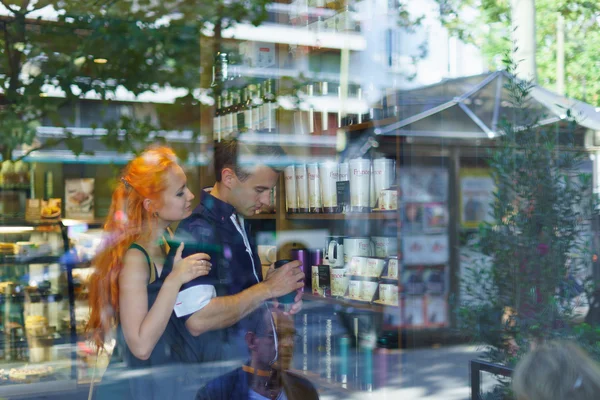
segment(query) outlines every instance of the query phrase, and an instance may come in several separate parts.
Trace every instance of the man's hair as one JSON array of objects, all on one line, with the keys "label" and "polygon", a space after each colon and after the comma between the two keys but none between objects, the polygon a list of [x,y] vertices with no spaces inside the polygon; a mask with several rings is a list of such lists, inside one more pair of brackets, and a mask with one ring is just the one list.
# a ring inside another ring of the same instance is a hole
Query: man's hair
[{"label": "man's hair", "polygon": [[286,154],[280,146],[274,145],[261,145],[251,146],[236,139],[223,140],[214,144],[214,165],[216,181],[221,182],[223,169],[230,168],[233,170],[240,181],[245,181],[252,173],[252,168],[261,165],[267,166],[277,172],[281,172],[285,166]]},{"label": "man's hair", "polygon": [[564,340],[545,343],[539,345],[520,360],[513,373],[512,388],[518,400],[560,400],[564,399],[575,400],[588,400],[597,399],[600,392],[600,369],[597,363],[574,342]]},{"label": "man's hair", "polygon": [[270,318],[270,310],[262,304],[261,306],[255,310],[243,319],[241,325],[245,332],[251,332],[259,336],[263,336],[266,334],[271,333],[273,328],[271,324],[267,323]]}]

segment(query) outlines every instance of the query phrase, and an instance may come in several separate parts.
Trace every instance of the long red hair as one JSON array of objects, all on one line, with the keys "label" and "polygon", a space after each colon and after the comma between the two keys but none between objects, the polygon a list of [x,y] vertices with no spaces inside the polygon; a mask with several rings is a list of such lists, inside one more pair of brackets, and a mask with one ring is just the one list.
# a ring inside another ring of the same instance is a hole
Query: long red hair
[{"label": "long red hair", "polygon": [[[123,267],[122,260],[132,243],[151,236],[156,226],[155,212],[162,206],[162,195],[167,186],[168,172],[178,163],[174,151],[167,147],[152,147],[127,165],[113,194],[110,209],[104,226],[105,236],[103,244],[93,261],[95,269],[90,280],[89,296],[90,314],[86,329],[91,335],[98,348],[103,348],[106,335],[118,322],[119,302],[119,286],[118,277]],[[143,204],[145,199],[150,199],[152,206],[146,209]]]}]

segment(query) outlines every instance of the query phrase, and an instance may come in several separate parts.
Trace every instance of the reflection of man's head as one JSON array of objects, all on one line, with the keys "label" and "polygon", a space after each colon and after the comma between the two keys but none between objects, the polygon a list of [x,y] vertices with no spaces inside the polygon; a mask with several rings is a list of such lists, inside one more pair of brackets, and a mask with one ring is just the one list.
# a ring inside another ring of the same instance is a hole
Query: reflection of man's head
[{"label": "reflection of man's head", "polygon": [[247,321],[245,339],[249,350],[251,354],[252,363],[261,369],[269,369],[271,362],[275,359],[276,353],[276,345],[275,341],[276,335],[273,329],[270,310],[265,307],[261,307],[248,316]]},{"label": "reflection of man's head", "polygon": [[[294,342],[296,334],[292,318],[283,314],[282,312],[273,310],[266,307],[261,307],[247,317],[247,322],[245,340],[251,355],[251,361],[261,369],[269,369],[276,356],[276,344],[277,348],[278,364],[281,369],[285,370],[290,368],[294,349]],[[274,323],[276,327],[276,334],[273,330]]]}]

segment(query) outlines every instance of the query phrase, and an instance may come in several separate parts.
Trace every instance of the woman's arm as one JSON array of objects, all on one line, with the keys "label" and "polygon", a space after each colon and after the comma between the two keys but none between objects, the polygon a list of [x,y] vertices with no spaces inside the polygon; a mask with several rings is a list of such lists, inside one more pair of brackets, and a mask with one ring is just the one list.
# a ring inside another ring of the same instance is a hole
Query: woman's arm
[{"label": "woman's arm", "polygon": [[144,254],[136,249],[129,249],[123,258],[124,266],[119,277],[119,296],[120,312],[119,316],[125,339],[130,350],[138,359],[145,360],[149,358],[155,346],[165,330],[174,307],[181,284],[169,274],[165,280],[152,307],[148,310],[147,286],[149,277],[148,263]]}]

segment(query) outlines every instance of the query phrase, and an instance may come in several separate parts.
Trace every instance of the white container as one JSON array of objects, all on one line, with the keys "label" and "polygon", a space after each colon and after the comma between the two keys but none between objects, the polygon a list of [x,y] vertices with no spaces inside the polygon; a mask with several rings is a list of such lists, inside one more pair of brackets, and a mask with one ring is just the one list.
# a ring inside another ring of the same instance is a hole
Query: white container
[{"label": "white container", "polygon": [[331,268],[331,292],[332,296],[337,297],[344,296],[348,288],[349,284],[349,277],[345,268]]},{"label": "white container", "polygon": [[359,256],[366,257],[374,255],[374,246],[370,238],[366,237],[355,237],[351,238],[344,238],[344,262],[347,263],[355,256]]},{"label": "white container", "polygon": [[371,170],[371,165],[370,160],[359,158],[357,159],[352,159],[349,163],[351,209],[351,211],[358,212],[365,212],[370,210],[370,203],[371,184],[370,180]]},{"label": "white container", "polygon": [[373,160],[373,175],[372,177],[375,197],[379,198],[382,191],[390,188],[394,184],[395,174],[395,165],[394,160],[383,158]]},{"label": "white container", "polygon": [[348,274],[354,276],[363,276],[367,273],[368,263],[369,258],[367,257],[355,256],[351,258],[349,266]]},{"label": "white container", "polygon": [[308,182],[308,178],[307,169],[305,164],[295,166],[296,190],[298,201],[298,212],[305,213],[309,212],[309,205]]},{"label": "white container", "polygon": [[397,210],[398,205],[397,196],[397,191],[392,189],[384,189],[379,193],[379,197],[378,204],[380,210],[390,211],[391,210]]},{"label": "white container", "polygon": [[397,256],[397,237],[372,237],[373,242],[375,251],[374,252],[374,256],[377,257],[387,258],[388,257]]},{"label": "white container", "polygon": [[372,301],[377,291],[379,285],[377,280],[365,280],[361,282],[360,289],[360,299],[364,301]]},{"label": "white container", "polygon": [[308,175],[308,186],[309,206],[310,212],[321,212],[322,208],[321,193],[321,182],[319,172],[319,165],[315,163],[308,165],[307,169]]},{"label": "white container", "polygon": [[387,277],[397,279],[399,275],[398,276],[399,266],[399,262],[397,257],[393,257],[388,260],[388,262]]},{"label": "white container", "polygon": [[286,194],[286,205],[288,213],[294,213],[298,212],[298,198],[296,188],[295,168],[293,165],[285,168],[284,171],[285,188]]},{"label": "white container", "polygon": [[358,280],[350,280],[349,282],[348,293],[348,297],[352,299],[360,299],[361,290],[361,286],[362,282]]},{"label": "white container", "polygon": [[380,277],[383,270],[385,266],[385,259],[381,258],[368,258],[367,261],[367,266],[365,274],[365,276],[372,277]]},{"label": "white container", "polygon": [[379,283],[379,293],[380,301],[386,304],[394,305],[398,306],[398,288],[397,283],[386,282],[384,281]]},{"label": "white container", "polygon": [[319,164],[319,174],[321,182],[322,204],[325,212],[330,213],[336,212],[338,207],[337,192],[337,182],[339,177],[338,164],[333,162],[327,162]]}]

